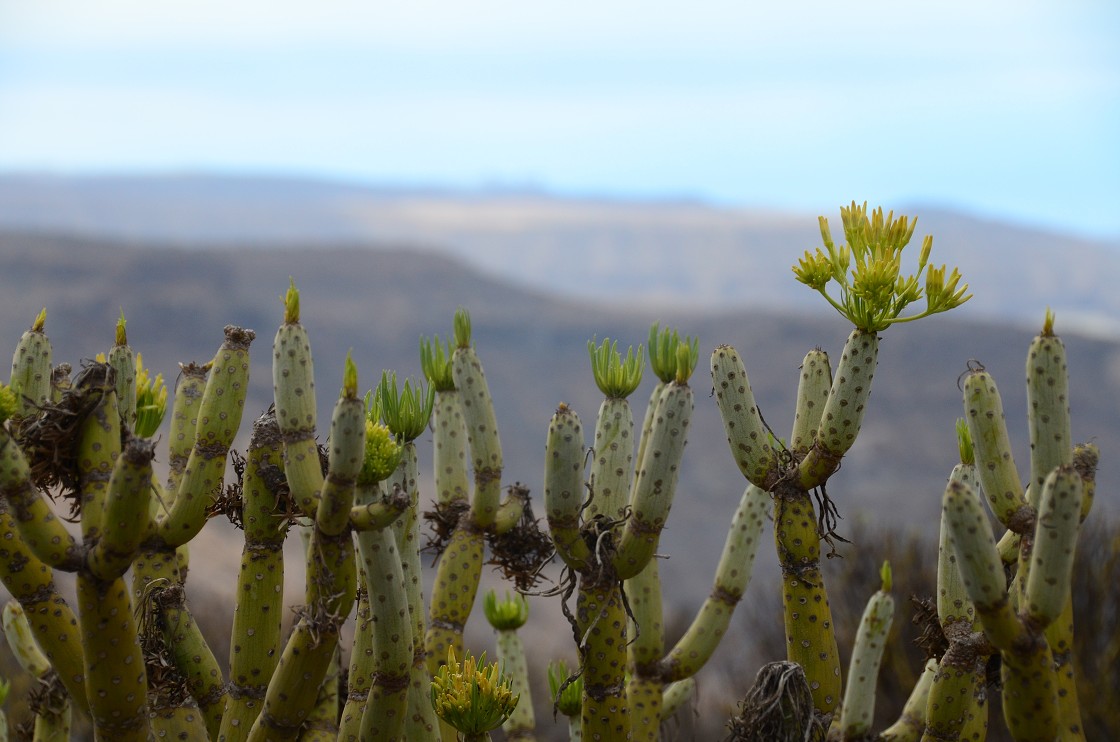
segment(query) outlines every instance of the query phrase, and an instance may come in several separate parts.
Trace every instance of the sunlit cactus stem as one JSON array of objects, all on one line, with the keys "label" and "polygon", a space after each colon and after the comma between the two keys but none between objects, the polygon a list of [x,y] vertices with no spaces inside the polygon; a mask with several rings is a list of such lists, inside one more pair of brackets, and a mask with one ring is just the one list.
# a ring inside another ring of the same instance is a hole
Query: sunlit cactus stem
[{"label": "sunlit cactus stem", "polygon": [[285,471],[296,507],[305,516],[314,517],[322,483],[322,477],[316,440],[317,419],[313,362],[308,334],[300,323],[300,296],[292,279],[284,299],[284,320],[273,341],[273,383],[277,420],[285,440]]},{"label": "sunlit cactus stem", "polygon": [[132,431],[136,420],[136,365],[134,353],[127,340],[125,315],[122,308],[120,316],[116,324],[114,344],[108,354],[107,361],[115,371],[116,389],[122,428]]},{"label": "sunlit cactus stem", "polygon": [[869,601],[861,619],[853,649],[840,720],[840,733],[845,740],[859,740],[871,731],[871,725],[874,717],[875,693],[882,656],[894,616],[894,601],[891,595],[892,577],[889,563],[884,563],[881,571],[882,587]]},{"label": "sunlit cactus stem", "polygon": [[212,364],[201,365],[194,363],[180,364],[180,371],[174,394],[168,444],[168,478],[164,496],[169,501],[158,504],[165,510],[170,508],[194,446],[198,421],[198,411],[205,391],[207,380]]},{"label": "sunlit cactus stem", "polygon": [[283,444],[274,411],[269,411],[255,421],[248,451],[242,486],[242,518],[245,540],[237,584],[229,658],[229,690],[217,740],[244,739],[260,711],[270,678],[279,660],[283,606],[284,565],[282,548],[290,522],[276,511],[287,491],[283,471]]},{"label": "sunlit cactus stem", "polygon": [[590,519],[601,513],[612,520],[621,518],[626,510],[634,465],[633,415],[627,399],[641,382],[644,365],[643,347],[639,345],[636,354],[630,346],[624,360],[617,349],[617,343],[606,339],[599,345],[590,340],[588,346],[593,375],[598,386],[605,396],[598,414],[594,442],[595,454],[592,465],[590,485],[593,492],[583,518]]},{"label": "sunlit cactus stem", "polygon": [[319,699],[316,694],[307,692],[308,687],[318,689],[336,656],[341,624],[352,611],[356,594],[356,569],[349,523],[355,488],[364,461],[365,439],[365,408],[357,393],[356,369],[348,356],[344,373],[343,390],[332,415],[327,474],[322,480],[308,554],[305,603],[299,622],[290,637],[270,682],[261,713],[255,720],[249,739],[254,741],[296,739]]},{"label": "sunlit cactus stem", "polygon": [[168,547],[175,548],[187,543],[202,529],[207,519],[207,510],[212,502],[214,492],[219,491],[223,484],[227,456],[242,419],[249,378],[249,346],[255,338],[255,331],[230,325],[224,329],[225,338],[213,360],[203,395],[198,408],[198,420],[192,449],[170,511],[158,521],[158,539]]},{"label": "sunlit cactus stem", "polygon": [[44,332],[46,313],[45,307],[36,317],[30,329],[23,333],[13,355],[11,374],[9,385],[15,389],[18,395],[17,417],[26,417],[35,414],[38,406],[51,399],[51,344]]},{"label": "sunlit cactus stem", "polygon": [[11,600],[3,608],[3,629],[9,645],[20,666],[39,683],[39,700],[33,705],[36,714],[33,739],[37,742],[69,742],[71,726],[71,702],[55,671],[37,643],[22,607],[17,601]]},{"label": "sunlit cactus stem", "polygon": [[420,340],[421,363],[424,374],[436,395],[431,420],[433,435],[433,469],[437,503],[444,505],[466,501],[470,494],[467,461],[468,436],[461,406],[460,396],[455,385],[452,360],[453,352],[448,342],[444,349],[437,335],[432,341]]},{"label": "sunlit cactus stem", "polygon": [[[386,492],[403,492],[409,505],[400,517],[393,520],[391,526],[401,567],[411,629],[413,653],[405,733],[409,738],[424,739],[436,733],[438,722],[428,698],[429,672],[427,668],[424,639],[426,627],[420,554],[418,465],[415,441],[426,429],[434,402],[434,391],[407,380],[398,390],[396,374],[383,373],[381,382],[374,394],[381,419],[402,447],[397,466],[385,482]],[[372,594],[376,594],[374,585],[368,584]]]}]

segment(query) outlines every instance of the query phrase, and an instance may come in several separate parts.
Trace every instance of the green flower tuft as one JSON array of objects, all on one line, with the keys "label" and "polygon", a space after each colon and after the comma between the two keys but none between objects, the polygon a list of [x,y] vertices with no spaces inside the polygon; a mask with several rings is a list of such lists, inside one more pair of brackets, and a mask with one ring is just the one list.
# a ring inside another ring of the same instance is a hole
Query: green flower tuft
[{"label": "green flower tuft", "polygon": [[427,428],[434,403],[435,388],[431,384],[425,389],[423,384],[412,385],[411,380],[406,379],[401,390],[397,391],[397,378],[395,373],[383,372],[382,380],[375,393],[381,412],[381,419],[397,437],[406,442],[414,440]]},{"label": "green flower tuft", "polygon": [[513,695],[510,679],[501,672],[497,663],[485,665],[485,652],[476,660],[468,651],[460,664],[453,648],[449,648],[447,662],[432,679],[430,691],[431,701],[438,717],[468,737],[487,734],[507,720],[519,701],[519,695]]},{"label": "green flower tuft", "polygon": [[[657,377],[666,384],[676,380],[680,383],[686,382],[698,362],[698,340],[687,336],[682,340],[676,330],[659,328],[659,323],[654,323],[651,327],[649,335],[648,352],[651,367]],[[682,361],[687,361],[682,368]]]},{"label": "green flower tuft", "polygon": [[594,378],[599,388],[610,399],[624,399],[635,391],[642,379],[644,364],[644,348],[639,344],[636,356],[632,346],[628,347],[626,358],[623,360],[617,348],[617,341],[613,342],[608,338],[597,346],[594,338],[587,343]]},{"label": "green flower tuft", "polygon": [[166,412],[168,392],[161,373],[151,378],[148,369],[144,367],[142,360],[142,354],[136,353],[136,392],[137,396],[135,433],[138,438],[148,438],[154,435],[159,428]]},{"label": "green flower tuft", "polygon": [[460,308],[455,311],[453,321],[454,337],[456,348],[469,348],[471,344],[471,322],[469,314],[465,308]]},{"label": "green flower tuft", "polygon": [[424,375],[437,392],[453,391],[455,387],[453,375],[452,350],[450,342],[446,343],[446,351],[438,336],[430,341],[422,337],[420,343],[421,367]]},{"label": "green flower tuft", "polygon": [[385,480],[395,471],[400,461],[403,449],[387,426],[367,416],[364,454],[362,468],[357,480],[360,485],[369,486]]},{"label": "green flower tuft", "polygon": [[285,308],[284,315],[284,324],[298,324],[300,320],[300,296],[294,282],[294,277],[290,277],[290,284],[285,295],[282,299]]},{"label": "green flower tuft", "polygon": [[[842,207],[841,212],[847,244],[837,248],[833,242],[827,218],[819,217],[821,234],[827,253],[819,248],[806,254],[792,269],[798,281],[821,293],[829,303],[861,330],[876,333],[893,324],[911,321],[955,308],[970,299],[967,284],[960,285],[961,276],[955,267],[950,272],[944,265],[938,268],[928,265],[933,237],[927,236],[923,241],[916,274],[902,274],[901,254],[912,238],[917,222],[904,215],[895,220],[892,211],[885,216],[881,207],[868,216],[866,203],[858,207],[853,200],[851,207]],[[902,316],[902,310],[922,297],[921,275],[925,272],[926,310],[917,314]],[[828,294],[827,287],[833,280],[839,285],[839,301]]]},{"label": "green flower tuft", "polygon": [[971,465],[975,463],[974,451],[970,432],[968,427],[967,422],[964,418],[958,418],[955,425],[957,437],[958,449],[961,463],[967,465]]},{"label": "green flower tuft", "polygon": [[529,606],[525,597],[519,593],[510,594],[507,590],[504,600],[499,601],[495,590],[489,590],[484,597],[484,613],[491,626],[497,630],[502,631],[515,630],[521,628],[527,621],[529,613]]},{"label": "green flower tuft", "polygon": [[562,660],[558,660],[549,663],[547,670],[548,682],[555,709],[566,716],[577,716],[581,713],[582,705],[582,677],[572,678],[566,663]]}]

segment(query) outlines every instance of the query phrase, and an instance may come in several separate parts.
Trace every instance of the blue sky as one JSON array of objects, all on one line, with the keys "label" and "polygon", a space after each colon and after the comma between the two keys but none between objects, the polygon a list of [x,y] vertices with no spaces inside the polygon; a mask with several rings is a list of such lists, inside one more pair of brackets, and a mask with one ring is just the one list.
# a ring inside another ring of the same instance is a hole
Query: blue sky
[{"label": "blue sky", "polygon": [[325,0],[151,2],[147,0],[0,0],[0,171],[280,173],[403,185],[536,187],[563,194],[651,198],[688,196],[724,204],[826,213],[853,199],[887,204],[928,203],[1099,237],[1120,238],[1120,5],[1110,0],[1055,2],[998,0],[803,2],[576,0],[557,2]]}]

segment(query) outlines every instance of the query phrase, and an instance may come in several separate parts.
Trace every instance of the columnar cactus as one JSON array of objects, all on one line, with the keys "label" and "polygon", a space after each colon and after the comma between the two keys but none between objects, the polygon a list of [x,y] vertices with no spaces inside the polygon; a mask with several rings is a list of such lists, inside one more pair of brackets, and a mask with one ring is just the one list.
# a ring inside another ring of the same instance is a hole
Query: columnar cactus
[{"label": "columnar cactus", "polygon": [[[1073,556],[1080,523],[1087,512],[1083,495],[1092,472],[1074,466],[1074,449],[1071,444],[1065,355],[1061,343],[1053,334],[1053,316],[1047,311],[1042,333],[1032,344],[1027,363],[1027,375],[1032,462],[1029,487],[1023,487],[1011,452],[999,393],[990,375],[981,367],[971,368],[964,382],[965,417],[975,450],[979,479],[993,513],[1015,538],[1005,537],[1007,548],[999,549],[970,486],[952,481],[944,494],[945,517],[965,587],[987,637],[1002,656],[1004,717],[1015,740],[1082,739],[1080,716],[1068,655],[1072,634],[1069,587]],[[1009,593],[1004,579],[1002,552],[1018,567]],[[1061,658],[1055,661],[1052,641],[1061,647]],[[1082,449],[1082,455],[1094,459],[1092,450]]]},{"label": "columnar cactus", "polygon": [[[877,361],[880,333],[888,327],[952,309],[969,299],[956,268],[950,273],[928,265],[933,238],[925,237],[915,274],[901,273],[901,254],[912,237],[916,223],[904,216],[898,218],[852,204],[841,212],[847,244],[835,247],[826,218],[819,219],[825,251],[808,252],[793,269],[798,280],[815,290],[854,325],[835,373],[829,373],[827,359],[818,350],[806,356],[799,385],[791,449],[780,444],[765,425],[754,397],[743,361],[732,347],[720,346],[712,356],[712,377],[731,452],[746,480],[773,494],[776,546],[783,573],[783,597],[788,659],[804,667],[818,715],[831,718],[840,703],[842,685],[839,658],[827,594],[820,568],[820,541],[831,536],[830,500],[825,497],[826,511],[817,515],[810,491],[824,487],[858,437]],[[926,310],[904,316],[903,310],[925,294]],[[827,287],[834,281],[839,289],[839,299],[830,295]],[[924,291],[919,281],[925,273]]]}]

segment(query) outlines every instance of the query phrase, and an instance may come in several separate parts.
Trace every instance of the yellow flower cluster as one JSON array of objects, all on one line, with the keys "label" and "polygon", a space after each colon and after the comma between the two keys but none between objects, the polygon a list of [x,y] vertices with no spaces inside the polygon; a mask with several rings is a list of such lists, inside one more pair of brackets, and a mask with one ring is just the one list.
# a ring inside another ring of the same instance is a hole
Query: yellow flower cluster
[{"label": "yellow flower cluster", "polygon": [[[969,299],[967,283],[958,288],[961,277],[957,269],[937,268],[928,264],[933,238],[927,235],[923,240],[916,273],[908,275],[902,273],[901,254],[913,235],[917,221],[905,216],[894,218],[893,211],[884,216],[881,207],[868,215],[866,204],[859,206],[854,203],[841,210],[847,243],[837,248],[832,239],[827,219],[820,217],[820,230],[827,253],[818,248],[813,252],[807,252],[792,269],[798,280],[821,294],[842,314],[863,331],[878,332],[895,323],[910,321],[955,308]],[[922,297],[921,277],[925,273],[926,310],[918,314],[900,316],[904,308]],[[839,301],[828,294],[827,285],[834,280],[839,285]]]},{"label": "yellow flower cluster", "polygon": [[485,734],[499,727],[514,710],[520,697],[512,693],[511,680],[501,672],[497,663],[487,665],[485,652],[477,660],[467,651],[461,664],[457,659],[453,648],[449,648],[447,663],[440,668],[431,683],[431,700],[437,715],[444,721],[468,737]]},{"label": "yellow flower cluster", "polygon": [[387,426],[379,422],[375,422],[367,416],[363,465],[358,477],[358,483],[364,485],[372,485],[387,479],[397,468],[402,452],[402,447],[394,437]]}]

